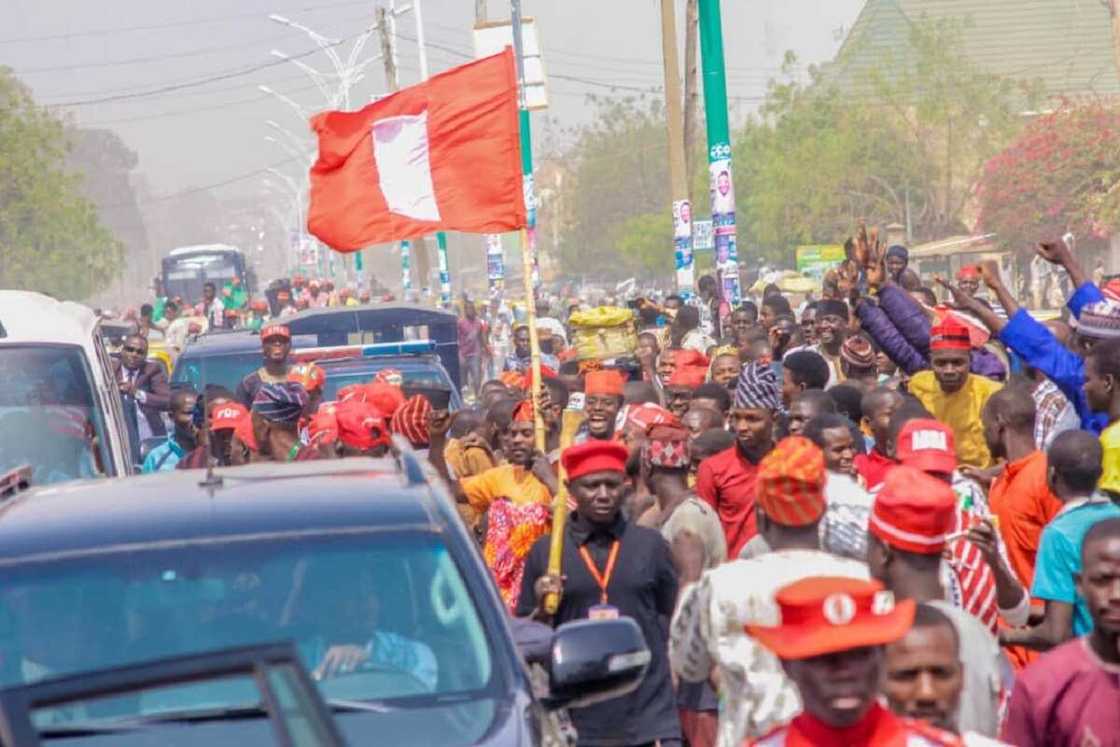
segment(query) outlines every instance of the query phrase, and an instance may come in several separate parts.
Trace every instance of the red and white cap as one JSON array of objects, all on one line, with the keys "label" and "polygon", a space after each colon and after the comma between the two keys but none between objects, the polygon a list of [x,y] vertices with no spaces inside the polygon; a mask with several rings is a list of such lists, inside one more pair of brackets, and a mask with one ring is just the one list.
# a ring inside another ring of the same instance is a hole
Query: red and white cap
[{"label": "red and white cap", "polygon": [[888,545],[904,552],[926,555],[940,555],[946,544],[948,535],[954,526],[956,510],[956,495],[948,484],[912,467],[898,466],[888,471],[882,487],[874,502],[869,521],[869,533]]}]

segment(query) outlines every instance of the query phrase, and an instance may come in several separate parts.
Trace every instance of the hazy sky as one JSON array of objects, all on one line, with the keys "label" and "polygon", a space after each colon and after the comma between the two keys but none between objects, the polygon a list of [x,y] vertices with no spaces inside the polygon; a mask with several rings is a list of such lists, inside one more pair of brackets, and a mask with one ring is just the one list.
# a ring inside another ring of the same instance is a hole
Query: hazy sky
[{"label": "hazy sky", "polygon": [[[321,108],[323,100],[306,73],[269,55],[274,48],[295,56],[315,48],[304,34],[268,20],[268,13],[281,13],[335,39],[356,36],[372,21],[374,0],[0,0],[0,63],[12,67],[33,90],[37,100],[73,114],[81,125],[113,128],[139,154],[139,169],[158,194],[218,184],[217,196],[259,191],[259,171],[289,157],[283,149],[263,138],[272,132],[265,122],[271,118],[300,135],[307,130],[294,111],[256,88],[263,83],[288,94],[310,110]],[[609,93],[608,83],[645,89],[661,84],[658,0],[524,0],[524,13],[538,18],[551,85],[551,115],[568,125],[588,116],[587,93]],[[864,0],[725,0],[722,5],[725,43],[733,117],[742,117],[755,105],[788,49],[797,52],[802,65],[830,60]],[[475,0],[422,0],[430,63],[433,73],[461,62],[470,51]],[[404,86],[419,79],[413,15],[405,14],[399,21],[401,78]],[[386,89],[380,60],[351,92],[356,105]],[[509,15],[506,2],[488,0],[490,19]],[[323,54],[316,53],[302,60],[324,71],[330,67]],[[379,50],[375,36],[365,48],[370,54]],[[683,26],[683,0],[679,1],[678,27]],[[139,95],[163,88],[159,95]]]}]

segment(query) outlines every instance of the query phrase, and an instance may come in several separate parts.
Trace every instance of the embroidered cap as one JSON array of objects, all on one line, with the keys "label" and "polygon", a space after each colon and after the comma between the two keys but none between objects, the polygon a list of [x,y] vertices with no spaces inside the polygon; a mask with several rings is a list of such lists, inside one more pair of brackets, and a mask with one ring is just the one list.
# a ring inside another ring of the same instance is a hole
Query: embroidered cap
[{"label": "embroidered cap", "polygon": [[947,316],[942,322],[931,329],[930,336],[930,350],[970,350],[972,346],[968,328],[962,323],[951,316]]}]

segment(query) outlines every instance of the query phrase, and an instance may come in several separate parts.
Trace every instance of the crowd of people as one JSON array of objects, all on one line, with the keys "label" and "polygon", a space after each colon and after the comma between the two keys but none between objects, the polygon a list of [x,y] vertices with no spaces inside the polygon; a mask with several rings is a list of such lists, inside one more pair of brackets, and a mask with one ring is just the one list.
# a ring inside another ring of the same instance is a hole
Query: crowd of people
[{"label": "crowd of people", "polygon": [[[407,396],[400,373],[389,368],[323,402],[323,372],[317,365],[290,363],[291,336],[281,317],[261,321],[262,364],[235,389],[176,390],[139,405],[170,408],[173,431],[145,460],[144,471],[386,454],[396,433],[422,454],[446,484],[481,551],[513,620],[535,626],[625,616],[638,622],[652,653],[648,674],[634,693],[571,713],[580,744],[601,745],[1097,745],[1120,743],[1120,545],[1120,293],[1089,278],[1063,242],[1041,244],[1037,256],[1067,278],[1072,291],[1063,317],[1041,323],[1017,303],[992,263],[963,268],[953,282],[937,279],[938,293],[909,268],[904,247],[883,248],[863,231],[848,244],[848,259],[825,276],[821,299],[793,301],[775,287],[733,309],[721,298],[714,278],[702,277],[696,298],[630,299],[639,331],[633,355],[605,361],[580,354],[567,321],[582,300],[543,299],[536,325],[542,345],[539,408],[545,447],[538,447],[532,391],[535,387],[528,327],[495,308],[460,307],[459,344],[468,407],[455,413],[433,407],[423,393]],[[549,537],[555,502],[568,503],[560,574],[549,573]],[[128,387],[143,373],[143,334],[128,338],[122,359]],[[508,323],[509,353],[495,356],[492,336],[499,323]]]}]

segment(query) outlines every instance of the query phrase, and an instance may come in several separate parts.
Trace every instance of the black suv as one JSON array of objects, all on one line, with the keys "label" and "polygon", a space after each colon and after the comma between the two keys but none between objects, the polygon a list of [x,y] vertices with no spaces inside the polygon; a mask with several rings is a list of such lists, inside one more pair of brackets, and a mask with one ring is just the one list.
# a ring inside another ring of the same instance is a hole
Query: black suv
[{"label": "black suv", "polygon": [[[341,735],[351,744],[432,745],[530,745],[555,741],[553,709],[598,701],[633,689],[643,676],[650,655],[633,621],[576,622],[559,628],[551,643],[551,695],[535,697],[496,587],[446,493],[407,448],[398,443],[398,459],[367,459],[252,465],[213,472],[183,471],[31,489],[0,504],[0,689],[210,651],[290,640],[335,718]],[[112,728],[115,719],[140,724],[171,712],[186,731],[182,740],[159,733],[163,745],[188,742],[191,714],[235,713],[260,713],[258,688],[235,679],[199,687],[145,691],[112,709],[65,709],[52,713],[51,729],[62,719],[75,736]],[[239,745],[261,744],[243,729],[243,714],[230,720]]]}]

